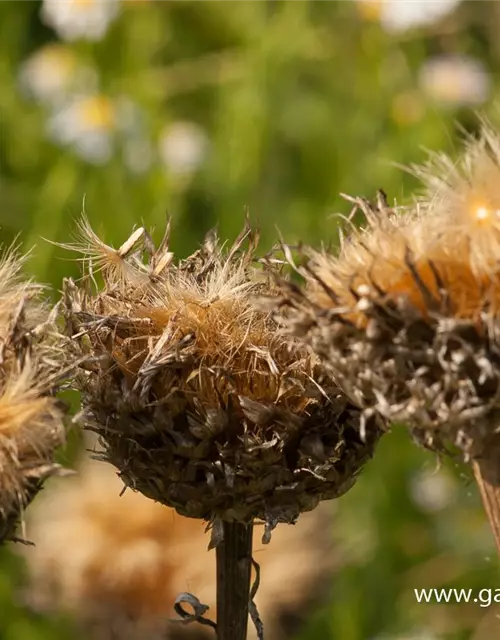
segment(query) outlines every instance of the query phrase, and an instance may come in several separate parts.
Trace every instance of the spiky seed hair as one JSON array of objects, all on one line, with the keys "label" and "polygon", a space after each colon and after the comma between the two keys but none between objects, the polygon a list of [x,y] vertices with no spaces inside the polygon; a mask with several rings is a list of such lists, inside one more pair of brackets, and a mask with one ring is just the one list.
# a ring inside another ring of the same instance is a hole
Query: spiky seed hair
[{"label": "spiky seed hair", "polygon": [[46,477],[61,470],[54,460],[55,449],[64,441],[63,417],[64,413],[63,406],[54,396],[65,364],[61,346],[62,340],[55,328],[54,314],[40,301],[41,287],[23,279],[20,273],[24,260],[11,250],[4,254],[0,261],[0,542],[12,536],[19,517],[37,492]]},{"label": "spiky seed hair", "polygon": [[440,219],[434,209],[422,202],[413,209],[389,207],[380,193],[375,204],[361,198],[349,198],[365,216],[367,224],[360,229],[355,229],[346,237],[342,236],[338,255],[306,248],[303,253],[309,258],[305,268],[309,291],[314,301],[321,306],[345,311],[345,315],[358,326],[366,325],[368,319],[359,301],[367,291],[372,291],[383,297],[404,299],[424,315],[438,311],[443,303],[454,318],[468,319],[476,317],[487,303],[490,310],[500,305],[499,287],[494,285],[499,277],[493,268],[480,270],[472,257],[479,250],[471,234],[464,232],[458,233],[444,216]]},{"label": "spiky seed hair", "polygon": [[[215,552],[206,552],[208,541],[202,522],[177,515],[175,511],[128,490],[120,496],[123,485],[110,465],[86,459],[78,465],[78,476],[52,482],[30,510],[27,520],[27,533],[36,546],[22,549],[29,571],[28,601],[38,610],[65,610],[72,613],[85,636],[109,640],[118,636],[130,640],[175,640],[213,637],[213,631],[203,634],[200,625],[169,624],[168,619],[175,616],[173,605],[179,593],[189,591],[210,607],[207,616],[215,616]],[[334,564],[333,552],[330,546],[330,509],[318,509],[304,517],[295,527],[278,527],[272,545],[264,547],[256,540],[254,555],[262,568],[258,600],[259,611],[265,616],[267,632],[273,640],[287,637],[280,621],[282,617],[295,614],[296,619],[317,601]],[[249,624],[249,639],[257,637]]]},{"label": "spiky seed hair", "polygon": [[314,508],[319,500],[338,496],[350,487],[363,462],[371,456],[376,430],[366,443],[360,438],[358,412],[332,383],[322,387],[320,366],[305,348],[282,338],[271,315],[255,308],[253,298],[273,290],[272,281],[253,265],[258,236],[247,226],[230,248],[222,247],[214,231],[208,235],[201,249],[186,259],[175,262],[168,243],[169,229],[156,251],[149,237],[140,264],[137,253],[115,251],[100,243],[86,223],[80,227],[86,232],[101,271],[104,287],[89,288],[89,276],[78,285],[68,280],[65,295],[67,323],[78,357],[88,357],[85,367],[75,384],[82,392],[82,423],[101,434],[108,460],[119,469],[122,479],[129,486],[191,517],[251,521],[257,517],[273,522],[294,520],[300,512]]},{"label": "spiky seed hair", "polygon": [[478,141],[468,143],[464,157],[455,167],[450,160],[440,159],[439,164],[449,172],[435,175],[429,167],[422,171],[429,189],[428,201],[421,199],[413,211],[405,212],[390,207],[381,195],[375,204],[356,198],[355,205],[365,213],[368,223],[365,229],[351,234],[344,242],[337,257],[309,249],[306,267],[300,269],[307,282],[303,288],[294,287],[280,304],[286,311],[277,314],[291,332],[309,343],[341,387],[369,418],[376,412],[391,421],[403,421],[410,425],[417,440],[428,447],[440,450],[456,445],[469,457],[480,457],[488,450],[497,428],[500,415],[500,369],[499,365],[500,329],[498,318],[500,295],[499,269],[500,239],[497,215],[500,142],[490,129],[486,129]]},{"label": "spiky seed hair", "polygon": [[489,123],[483,122],[482,131],[478,138],[470,136],[466,138],[464,151],[459,159],[455,161],[443,154],[433,154],[427,164],[421,167],[413,166],[411,171],[422,180],[425,188],[420,204],[426,211],[425,216],[427,220],[426,229],[430,235],[426,240],[426,245],[435,244],[437,253],[446,252],[448,259],[452,256],[465,263],[479,279],[486,274],[491,277],[496,273],[500,246],[500,139],[497,133]]},{"label": "spiky seed hair", "polygon": [[365,199],[343,196],[354,205],[352,214],[359,210],[365,215],[366,225],[358,229],[352,225],[347,235],[340,231],[340,249],[338,255],[306,247],[302,250],[309,261],[300,269],[306,277],[311,298],[319,307],[343,309],[356,324],[361,325],[366,323],[366,316],[357,312],[356,305],[362,292],[368,287],[383,291],[404,292],[419,309],[426,310],[426,301],[421,289],[416,285],[411,277],[410,261],[418,261],[423,254],[423,238],[414,232],[418,227],[419,211],[415,210],[402,212],[388,206],[385,194],[380,191],[374,205]]}]

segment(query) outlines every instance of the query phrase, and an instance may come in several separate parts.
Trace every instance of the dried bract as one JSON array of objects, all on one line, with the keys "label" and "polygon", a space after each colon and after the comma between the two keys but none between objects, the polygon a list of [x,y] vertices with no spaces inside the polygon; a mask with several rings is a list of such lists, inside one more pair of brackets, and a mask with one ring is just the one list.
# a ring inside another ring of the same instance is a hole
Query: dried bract
[{"label": "dried bract", "polygon": [[[108,640],[118,637],[127,640],[189,640],[214,638],[213,630],[196,624],[184,625],[168,621],[177,617],[173,609],[174,602],[180,592],[192,592],[209,608],[206,617],[215,617],[215,552],[207,553],[208,536],[202,522],[177,515],[173,510],[128,490],[120,496],[123,485],[110,465],[87,460],[79,466],[79,475],[52,483],[42,494],[30,511],[27,523],[28,534],[36,546],[23,548],[30,575],[28,600],[34,609],[44,611],[66,611],[72,614],[84,637]],[[304,516],[296,526],[278,528],[272,545],[262,546],[256,541],[254,556],[261,566],[261,582],[257,599],[259,610],[265,617],[267,634],[275,640],[285,637],[284,619],[292,617],[296,620],[318,600],[334,564],[330,545],[330,510],[320,509]],[[249,623],[249,640],[256,638],[255,629]]]},{"label": "dried bract", "polygon": [[[221,247],[214,232],[208,235],[202,248],[186,259],[175,262],[168,245],[168,232],[157,250],[145,230],[140,229],[117,251],[99,242],[86,223],[80,227],[88,234],[90,249],[84,249],[88,276],[78,285],[68,280],[65,291],[67,323],[78,356],[88,358],[75,384],[82,392],[82,422],[101,436],[107,459],[118,468],[125,484],[162,503],[176,508],[183,515],[211,520],[217,518],[249,522],[258,517],[271,523],[295,520],[299,513],[314,508],[320,499],[334,498],[350,488],[362,464],[370,457],[376,435],[363,443],[359,433],[359,413],[330,382],[322,389],[318,364],[305,348],[283,339],[271,317],[254,306],[254,298],[266,292],[274,296],[273,285],[253,263],[258,237],[247,227],[231,248]],[[93,263],[99,267],[103,288],[92,286]]]},{"label": "dried bract", "polygon": [[337,256],[308,249],[307,265],[299,269],[306,280],[305,288],[293,287],[281,302],[282,312],[278,314],[290,331],[310,344],[340,386],[368,418],[378,413],[390,421],[408,423],[417,441],[438,451],[457,445],[469,459],[485,455],[497,431],[500,419],[500,325],[498,317],[500,298],[500,165],[500,143],[488,128],[477,142],[469,144],[464,159],[456,166],[448,160],[440,160],[441,171],[438,176],[428,168],[422,170],[430,189],[428,198],[406,213],[389,207],[382,192],[375,203],[355,198],[354,205],[365,213],[368,225],[344,240]]},{"label": "dried bract", "polygon": [[54,451],[64,440],[63,418],[64,412],[62,404],[54,397],[64,365],[62,341],[55,328],[53,314],[40,300],[41,287],[23,280],[20,274],[23,260],[10,251],[1,258],[0,265],[0,542],[12,536],[18,520],[47,477],[60,471],[60,466],[54,463]]}]

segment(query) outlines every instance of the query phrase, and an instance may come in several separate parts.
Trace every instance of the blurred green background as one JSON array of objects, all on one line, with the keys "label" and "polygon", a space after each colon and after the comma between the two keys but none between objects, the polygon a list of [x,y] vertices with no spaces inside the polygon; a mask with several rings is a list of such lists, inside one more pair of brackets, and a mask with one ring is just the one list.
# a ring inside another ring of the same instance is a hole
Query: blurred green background
[{"label": "blurred green background", "polygon": [[[59,288],[62,275],[76,275],[77,266],[64,251],[43,240],[70,242],[74,221],[84,208],[95,228],[112,245],[125,241],[135,224],[145,224],[161,233],[167,212],[173,217],[173,248],[182,255],[196,248],[206,231],[217,223],[222,237],[233,237],[240,230],[246,208],[263,233],[263,250],[281,234],[290,242],[320,243],[337,240],[334,213],[350,211],[340,192],[371,197],[383,186],[392,201],[405,202],[419,185],[394,165],[423,162],[426,148],[457,154],[461,129],[477,129],[476,110],[493,115],[500,79],[500,2],[408,1],[389,0],[212,2],[133,0],[0,1],[0,225],[3,244],[18,238],[26,249],[36,245],[28,268],[38,279]],[[301,640],[483,640],[500,637],[500,630],[488,626],[500,611],[475,604],[417,604],[412,589],[426,587],[500,588],[498,562],[476,489],[468,469],[448,460],[438,468],[437,459],[413,446],[403,429],[395,429],[381,444],[376,460],[366,469],[355,488],[341,500],[331,531],[344,564],[333,583],[330,602],[316,613],[300,636]],[[68,640],[73,632],[66,621],[29,615],[16,596],[26,573],[21,560],[8,548],[0,552],[0,640]]]}]

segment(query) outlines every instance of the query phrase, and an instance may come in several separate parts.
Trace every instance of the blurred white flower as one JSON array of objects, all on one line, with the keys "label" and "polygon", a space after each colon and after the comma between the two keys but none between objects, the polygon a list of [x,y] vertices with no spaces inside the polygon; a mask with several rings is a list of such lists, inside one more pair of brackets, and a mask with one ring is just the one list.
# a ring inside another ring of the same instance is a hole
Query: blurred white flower
[{"label": "blurred white flower", "polygon": [[112,155],[113,147],[113,136],[117,122],[116,106],[110,98],[100,95],[79,97],[55,112],[48,122],[48,131],[51,138],[61,144],[73,147],[79,156],[92,163],[99,164],[107,162]]},{"label": "blurred white flower", "polygon": [[120,148],[125,166],[132,173],[140,174],[148,170],[152,163],[153,157],[152,147],[145,128],[144,115],[140,108],[127,97],[112,98],[99,94],[75,95],[72,100],[56,109],[48,123],[48,132],[50,137],[59,144],[72,147],[81,158],[95,164],[104,164],[110,159],[115,149]]},{"label": "blurred white flower", "polygon": [[375,18],[379,19],[384,28],[392,32],[404,31],[411,28],[425,26],[438,21],[455,8],[462,0],[358,0],[362,15],[368,18]]},{"label": "blurred white flower", "polygon": [[491,77],[483,65],[479,60],[470,57],[455,55],[432,57],[421,68],[419,76],[420,86],[428,96],[440,103],[451,106],[462,105],[479,105],[485,102],[490,92],[491,86]]},{"label": "blurred white flower", "polygon": [[203,129],[197,124],[190,122],[183,122],[179,121],[172,124],[165,128],[160,135],[159,144],[159,152],[162,160],[169,173],[178,176],[188,176],[194,173],[203,162],[207,155],[209,143],[207,135]]},{"label": "blurred white flower", "polygon": [[413,476],[410,487],[410,491],[413,501],[424,511],[433,513],[441,510],[448,506],[455,497],[457,488],[454,482],[446,472],[431,472],[426,469]]},{"label": "blurred white flower", "polygon": [[91,40],[100,40],[105,34],[111,22],[117,17],[120,5],[119,0],[43,0],[41,11],[41,17],[43,22],[54,29],[62,39],[72,41],[81,38]]},{"label": "blurred white flower", "polygon": [[147,172],[151,166],[153,161],[153,149],[149,140],[142,136],[133,136],[127,139],[126,139],[123,145],[123,159],[125,164],[131,173],[138,174],[142,174]]},{"label": "blurred white flower", "polygon": [[50,44],[38,50],[21,65],[19,73],[19,84],[22,91],[30,97],[43,104],[52,105],[64,100],[70,92],[79,91],[89,91],[97,87],[97,73],[92,69],[79,64],[76,54],[67,46],[60,44]]}]

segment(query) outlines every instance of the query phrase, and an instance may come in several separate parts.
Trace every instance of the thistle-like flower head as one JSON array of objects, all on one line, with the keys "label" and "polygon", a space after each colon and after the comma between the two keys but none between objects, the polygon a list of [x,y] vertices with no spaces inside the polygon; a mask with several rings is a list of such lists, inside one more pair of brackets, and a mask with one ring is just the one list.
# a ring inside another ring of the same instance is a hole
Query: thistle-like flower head
[{"label": "thistle-like flower head", "polygon": [[55,327],[53,315],[40,299],[41,287],[22,279],[20,270],[24,261],[11,250],[1,258],[0,265],[0,541],[10,537],[19,517],[39,489],[45,478],[61,469],[54,461],[55,449],[64,441],[63,417],[64,413],[61,403],[54,397],[64,365],[62,340]]},{"label": "thistle-like flower head", "polygon": [[478,141],[469,141],[463,158],[455,165],[443,157],[417,172],[425,177],[428,193],[412,210],[390,208],[382,194],[374,204],[354,198],[355,205],[365,213],[368,225],[343,241],[338,256],[308,249],[308,264],[301,270],[307,282],[303,288],[289,288],[289,296],[281,305],[289,310],[280,314],[292,333],[309,343],[336,381],[366,416],[380,414],[390,421],[407,422],[418,442],[438,450],[457,445],[469,457],[480,457],[491,446],[500,418],[500,327],[498,314],[500,302],[499,260],[500,256],[500,199],[500,143],[490,128],[486,128]]},{"label": "thistle-like flower head", "polygon": [[[175,261],[166,236],[157,250],[144,229],[138,229],[118,251],[101,242],[85,220],[79,226],[86,242],[67,246],[83,251],[87,277],[79,285],[67,281],[65,294],[67,322],[78,356],[88,358],[76,385],[82,392],[83,422],[101,435],[107,459],[118,468],[125,483],[151,498],[176,508],[183,515],[208,519],[218,518],[248,522],[258,517],[270,522],[293,521],[300,512],[314,508],[319,500],[338,496],[353,484],[357,471],[370,455],[376,436],[363,443],[359,431],[359,413],[332,384],[321,386],[319,365],[304,347],[283,338],[270,314],[257,309],[253,299],[265,293],[273,294],[275,285],[253,264],[258,236],[247,227],[229,249],[221,246],[214,232],[208,235],[202,248],[185,260]],[[89,286],[96,270],[100,271],[103,287]]]}]

